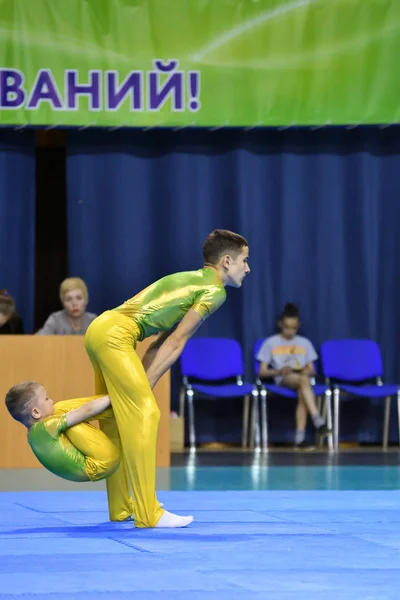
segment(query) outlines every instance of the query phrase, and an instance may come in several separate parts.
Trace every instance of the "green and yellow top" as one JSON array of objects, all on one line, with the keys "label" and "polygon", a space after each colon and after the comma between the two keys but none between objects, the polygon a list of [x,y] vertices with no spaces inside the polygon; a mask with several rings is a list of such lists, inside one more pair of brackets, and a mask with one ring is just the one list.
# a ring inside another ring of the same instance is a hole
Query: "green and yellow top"
[{"label": "green and yellow top", "polygon": [[54,414],[34,424],[28,431],[28,442],[33,452],[41,464],[54,474],[68,480],[80,482],[89,480],[86,468],[86,457],[74,446],[63,432],[67,429],[66,414]]},{"label": "green and yellow top", "polygon": [[133,297],[114,309],[119,312],[133,319],[139,326],[141,332],[140,341],[160,331],[169,331],[174,325],[180,321],[191,308],[197,312],[201,318],[205,319],[219,308],[226,299],[226,292],[223,284],[215,270],[211,267],[205,267],[195,271],[181,272],[169,275],[155,282]]}]

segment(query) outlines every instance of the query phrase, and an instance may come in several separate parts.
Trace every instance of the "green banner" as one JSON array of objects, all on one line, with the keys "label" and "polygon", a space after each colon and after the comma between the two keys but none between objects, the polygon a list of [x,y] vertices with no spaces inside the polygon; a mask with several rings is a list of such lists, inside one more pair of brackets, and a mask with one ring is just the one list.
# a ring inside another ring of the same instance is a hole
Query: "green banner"
[{"label": "green banner", "polygon": [[382,123],[397,123],[400,112],[400,0],[0,0],[0,124],[4,125],[142,127],[165,126],[271,126]]}]

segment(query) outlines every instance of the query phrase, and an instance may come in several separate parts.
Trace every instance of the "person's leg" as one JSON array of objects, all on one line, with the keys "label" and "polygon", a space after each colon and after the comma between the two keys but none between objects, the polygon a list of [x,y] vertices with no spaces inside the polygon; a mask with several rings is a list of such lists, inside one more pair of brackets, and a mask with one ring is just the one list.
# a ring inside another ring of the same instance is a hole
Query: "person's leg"
[{"label": "person's leg", "polygon": [[307,412],[311,415],[312,421],[318,432],[322,431],[324,427],[324,421],[317,408],[316,400],[310,380],[306,375],[292,373],[282,377],[281,385],[297,391],[298,395],[298,403],[296,411],[296,431],[295,442],[297,446],[304,443],[307,417]]},{"label": "person's leg", "polygon": [[155,491],[156,471],[156,443],[160,413],[141,361],[133,348],[132,341],[119,339],[117,347],[104,344],[96,349],[96,359],[101,369],[111,401],[119,431],[134,500],[133,507],[135,526],[143,528],[152,527],[184,527],[192,521],[192,517],[179,517],[163,510],[157,500]]},{"label": "person's leg", "polygon": [[314,393],[310,380],[306,375],[292,373],[282,378],[281,385],[295,390],[299,392],[306,407],[308,412],[311,416],[315,426],[318,427],[324,423],[324,421],[318,410]]},{"label": "person's leg", "polygon": [[[163,510],[157,500],[155,492],[156,464],[156,446],[158,425],[160,414],[141,361],[135,351],[134,346],[140,332],[136,323],[130,319],[113,311],[108,311],[95,319],[89,327],[85,336],[85,346],[94,366],[100,368],[110,398],[121,440],[122,451],[133,494],[133,510],[135,525],[139,527],[184,527],[192,521],[192,517],[179,517]],[[110,485],[108,491],[114,496],[116,487]],[[121,466],[116,475],[106,480],[110,482],[121,470]]]},{"label": "person's leg", "polygon": [[[119,432],[113,411],[111,411],[111,415],[106,411],[98,416],[100,428],[116,448],[119,455],[120,462],[119,466],[111,476],[107,478],[106,483],[109,512],[110,521],[124,521],[133,515],[133,504],[128,484],[126,468],[126,463]],[[108,394],[107,387],[99,365],[94,354],[88,350],[89,357],[93,366],[95,378],[95,390],[97,394]]]},{"label": "person's leg", "polygon": [[[71,442],[88,460],[88,475],[91,480],[96,480],[103,479],[111,475],[117,468],[119,464],[119,457],[118,452],[115,446],[103,432],[88,422],[83,422],[65,430],[65,434]],[[54,414],[66,414],[71,411],[80,407],[98,397],[99,395],[84,397],[60,401],[55,404],[54,409]],[[111,407],[110,407],[97,416],[95,420],[116,421]]]},{"label": "person's leg", "polygon": [[298,389],[298,402],[296,408],[296,425],[295,444],[298,445],[304,442],[305,438],[305,434],[307,419],[307,408],[301,393]]},{"label": "person's leg", "polygon": [[66,430],[65,434],[71,442],[86,458],[86,471],[88,476],[91,481],[97,481],[109,477],[115,472],[119,465],[119,456],[116,448],[105,434],[99,429],[89,423],[81,423]]}]

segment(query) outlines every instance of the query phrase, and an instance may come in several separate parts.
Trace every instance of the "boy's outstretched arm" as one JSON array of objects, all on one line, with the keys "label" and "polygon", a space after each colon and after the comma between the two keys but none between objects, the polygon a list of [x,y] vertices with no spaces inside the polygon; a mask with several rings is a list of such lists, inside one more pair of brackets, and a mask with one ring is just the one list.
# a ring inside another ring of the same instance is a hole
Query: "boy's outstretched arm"
[{"label": "boy's outstretched arm", "polygon": [[79,423],[89,420],[93,418],[101,413],[111,405],[110,399],[108,395],[98,398],[86,403],[79,407],[71,411],[66,414],[67,427],[71,427]]},{"label": "boy's outstretched arm", "polygon": [[190,309],[186,314],[175,330],[170,334],[162,344],[147,371],[147,375],[151,388],[153,388],[162,375],[174,364],[181,354],[186,343],[199,328],[204,321],[195,310]]},{"label": "boy's outstretched arm", "polygon": [[157,335],[153,341],[149,346],[141,359],[146,373],[153,362],[160,348],[169,335],[170,335],[171,331],[165,331],[167,332],[162,332]]},{"label": "boy's outstretched arm", "polygon": [[176,329],[178,324],[175,324],[170,330],[161,332],[156,335],[154,340],[149,346],[143,356],[141,360],[145,370],[147,372],[154,360],[160,348],[165,341]]}]

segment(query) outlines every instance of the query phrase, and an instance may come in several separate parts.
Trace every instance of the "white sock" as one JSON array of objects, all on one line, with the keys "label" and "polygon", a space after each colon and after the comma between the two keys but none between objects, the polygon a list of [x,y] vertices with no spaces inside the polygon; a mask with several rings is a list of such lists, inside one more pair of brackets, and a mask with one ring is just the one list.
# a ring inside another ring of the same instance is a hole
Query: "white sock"
[{"label": "white sock", "polygon": [[169,512],[165,511],[156,525],[156,528],[180,528],[188,526],[193,520],[193,516],[179,516]]},{"label": "white sock", "polygon": [[312,416],[313,423],[316,428],[318,428],[325,424],[324,420],[320,414],[318,413]]}]

